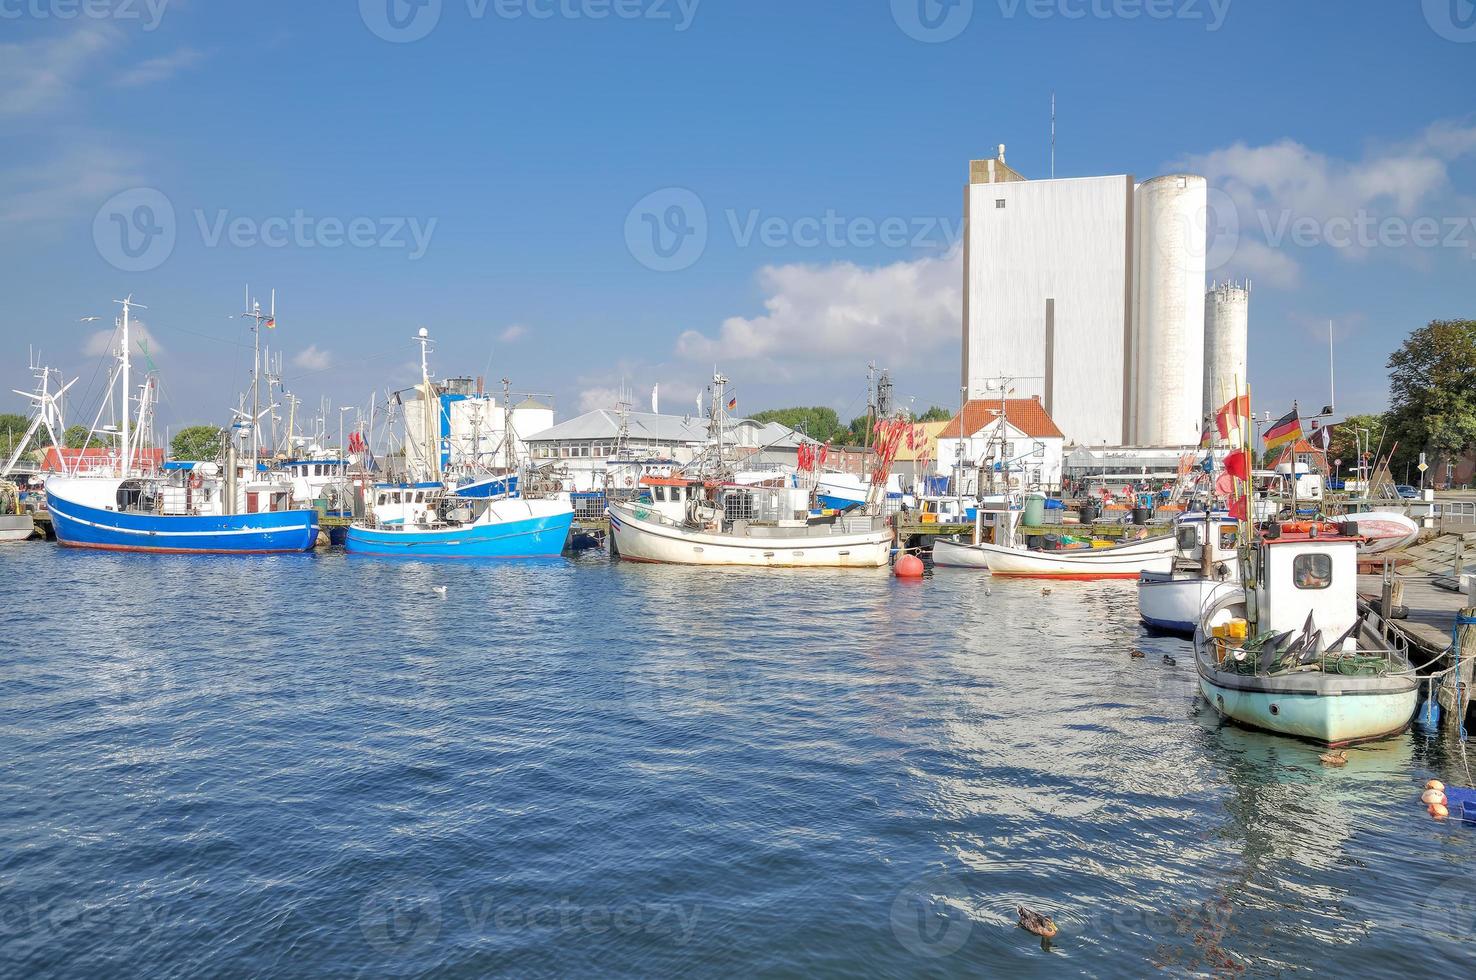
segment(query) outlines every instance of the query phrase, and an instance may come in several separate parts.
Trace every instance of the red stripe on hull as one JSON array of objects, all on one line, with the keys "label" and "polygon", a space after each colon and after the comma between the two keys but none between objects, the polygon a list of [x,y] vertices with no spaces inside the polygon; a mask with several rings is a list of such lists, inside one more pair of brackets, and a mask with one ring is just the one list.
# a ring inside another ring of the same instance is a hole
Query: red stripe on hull
[{"label": "red stripe on hull", "polygon": [[1101,573],[1037,572],[1028,573],[1022,572],[999,572],[991,570],[991,574],[996,577],[1051,579],[1097,580],[1108,579],[1139,579],[1140,572]]},{"label": "red stripe on hull", "polygon": [[291,548],[252,550],[190,549],[178,549],[100,544],[82,543],[59,541],[60,546],[85,550],[100,550],[120,552],[180,555],[261,555],[307,553],[313,549]]}]

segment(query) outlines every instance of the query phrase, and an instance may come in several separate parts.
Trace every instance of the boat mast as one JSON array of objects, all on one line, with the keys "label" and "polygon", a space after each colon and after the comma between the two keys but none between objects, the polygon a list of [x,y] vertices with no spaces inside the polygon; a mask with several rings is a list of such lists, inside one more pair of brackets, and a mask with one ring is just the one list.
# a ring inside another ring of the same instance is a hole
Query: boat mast
[{"label": "boat mast", "polygon": [[132,456],[130,436],[129,402],[131,390],[129,340],[131,310],[134,306],[130,293],[125,299],[113,301],[123,307],[121,322],[121,344],[120,357],[122,396],[120,431],[121,436],[120,457],[120,477],[126,479],[130,474],[132,466]]},{"label": "boat mast", "polygon": [[504,476],[504,489],[508,486],[507,481],[514,469],[515,455],[512,441],[514,436],[510,396],[510,380],[506,377],[502,378],[504,402],[503,408],[504,414],[504,431],[503,436],[506,474]]},{"label": "boat mast", "polygon": [[431,342],[426,328],[422,327],[418,330],[417,339],[421,349],[422,383],[425,398],[423,418],[426,453],[431,461],[430,470],[432,482],[440,483],[442,476],[439,445],[435,432],[438,410],[433,410],[432,405],[434,394],[431,384],[428,367],[428,349]]}]

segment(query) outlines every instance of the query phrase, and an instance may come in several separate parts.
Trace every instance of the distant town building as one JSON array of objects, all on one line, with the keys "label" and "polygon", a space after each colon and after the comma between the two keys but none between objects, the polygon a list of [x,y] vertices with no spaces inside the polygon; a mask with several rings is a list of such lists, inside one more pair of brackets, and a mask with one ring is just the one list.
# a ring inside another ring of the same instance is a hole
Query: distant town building
[{"label": "distant town building", "polygon": [[1065,437],[1038,397],[970,400],[938,433],[935,473],[956,477],[955,493],[973,494],[979,491],[981,470],[986,490],[992,473],[998,487],[1007,480],[1011,488],[1053,490],[1059,488],[1062,478]]}]

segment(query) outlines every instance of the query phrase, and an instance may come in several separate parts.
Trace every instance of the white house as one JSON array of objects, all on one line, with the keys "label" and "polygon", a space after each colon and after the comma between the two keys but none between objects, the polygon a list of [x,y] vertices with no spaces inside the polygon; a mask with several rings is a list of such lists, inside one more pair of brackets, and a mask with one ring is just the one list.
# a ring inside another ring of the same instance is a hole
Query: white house
[{"label": "white house", "polygon": [[938,434],[936,472],[960,480],[957,492],[971,495],[978,491],[981,466],[986,471],[985,482],[987,490],[989,472],[1007,474],[1011,488],[1054,491],[1061,486],[1065,438],[1036,396],[1031,398],[971,400]]}]

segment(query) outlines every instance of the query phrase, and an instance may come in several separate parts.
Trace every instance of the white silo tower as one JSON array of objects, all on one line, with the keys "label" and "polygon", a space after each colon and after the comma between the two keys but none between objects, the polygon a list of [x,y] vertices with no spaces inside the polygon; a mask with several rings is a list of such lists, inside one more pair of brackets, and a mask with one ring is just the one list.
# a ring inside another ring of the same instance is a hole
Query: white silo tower
[{"label": "white silo tower", "polygon": [[1204,380],[1204,287],[1206,272],[1207,181],[1201,176],[1178,174],[1154,178],[1139,185],[1135,192],[1134,347],[1132,384],[1134,409],[1133,430],[1136,443],[1143,446],[1197,446],[1201,433]]},{"label": "white silo tower", "polygon": [[1202,413],[1208,417],[1245,387],[1247,382],[1248,304],[1250,285],[1228,282],[1214,284],[1206,294],[1204,304],[1205,326],[1204,379]]}]

